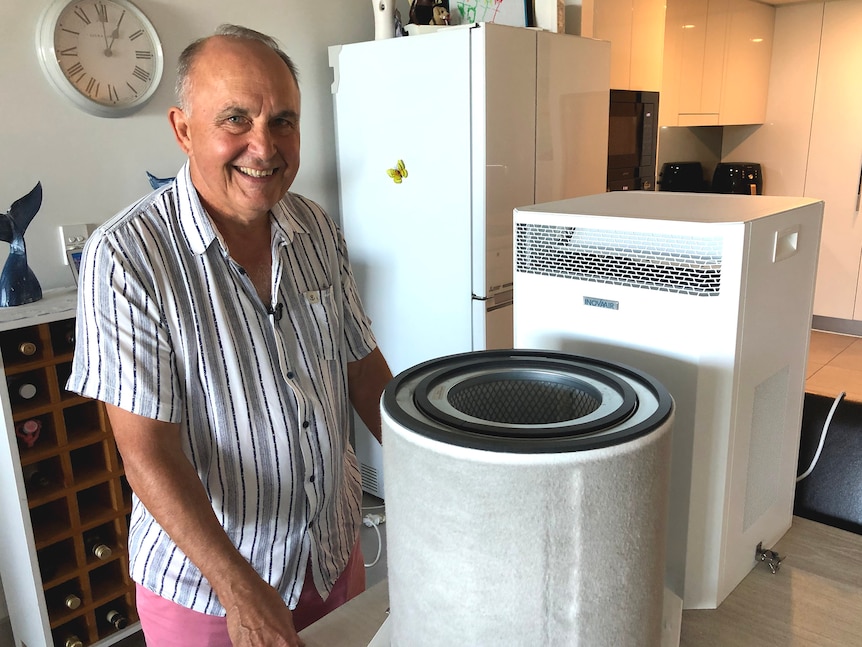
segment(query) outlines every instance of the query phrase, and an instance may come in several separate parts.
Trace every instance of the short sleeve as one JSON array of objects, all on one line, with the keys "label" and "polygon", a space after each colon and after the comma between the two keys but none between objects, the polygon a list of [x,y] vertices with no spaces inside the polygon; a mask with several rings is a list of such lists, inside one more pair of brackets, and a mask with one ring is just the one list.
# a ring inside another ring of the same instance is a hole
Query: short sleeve
[{"label": "short sleeve", "polygon": [[115,230],[108,232],[100,229],[88,242],[83,255],[79,276],[75,351],[71,372],[66,389],[108,403],[141,416],[168,422],[181,422],[181,397],[170,332],[159,304],[151,273],[147,273],[140,246],[124,244],[122,233]]}]

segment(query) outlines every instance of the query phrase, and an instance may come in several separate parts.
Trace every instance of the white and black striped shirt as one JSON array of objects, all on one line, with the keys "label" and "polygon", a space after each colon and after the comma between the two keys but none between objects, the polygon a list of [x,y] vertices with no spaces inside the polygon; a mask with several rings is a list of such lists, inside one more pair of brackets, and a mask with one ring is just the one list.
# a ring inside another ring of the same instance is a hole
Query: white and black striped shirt
[{"label": "white and black striped shirt", "polygon": [[[356,290],[341,232],[317,204],[290,192],[272,210],[273,302],[263,305],[246,273],[231,258],[192,186],[187,163],[174,182],[151,194],[100,227],[87,244],[80,271],[76,350],[68,389],[146,417],[181,424],[185,452],[197,472],[229,537],[264,579],[277,589],[292,609],[298,599],[308,559],[319,591],[328,591],[345,566],[360,524],[361,479],[349,440],[349,408],[345,363],[365,357],[376,345]],[[222,615],[224,611],[208,583],[135,497],[129,539],[132,579],[159,595],[200,612]]]}]

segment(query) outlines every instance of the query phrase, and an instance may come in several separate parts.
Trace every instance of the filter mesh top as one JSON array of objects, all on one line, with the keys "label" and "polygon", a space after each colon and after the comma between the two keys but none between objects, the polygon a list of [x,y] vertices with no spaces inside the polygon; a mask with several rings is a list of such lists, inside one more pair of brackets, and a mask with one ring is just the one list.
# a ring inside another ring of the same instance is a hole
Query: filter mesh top
[{"label": "filter mesh top", "polygon": [[571,384],[525,379],[493,379],[486,381],[469,383],[451,391],[448,396],[449,403],[456,409],[469,416],[491,422],[532,425],[552,424],[582,418],[596,411],[601,403],[600,399],[578,387]]}]

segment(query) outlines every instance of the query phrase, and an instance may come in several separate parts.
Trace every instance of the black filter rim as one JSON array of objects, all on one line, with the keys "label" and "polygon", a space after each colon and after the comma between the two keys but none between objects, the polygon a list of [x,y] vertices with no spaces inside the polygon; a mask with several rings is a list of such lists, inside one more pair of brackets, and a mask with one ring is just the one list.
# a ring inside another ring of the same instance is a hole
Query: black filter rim
[{"label": "black filter rim", "polygon": [[[557,453],[590,450],[629,442],[660,427],[672,413],[673,401],[665,387],[652,377],[635,368],[594,358],[544,350],[507,349],[461,353],[427,361],[401,372],[387,385],[382,397],[383,410],[399,425],[428,438],[453,445],[498,452],[525,453]],[[500,423],[465,415],[449,406],[449,394],[487,382],[514,380],[533,380],[540,376],[545,381],[580,390],[602,401],[602,389],[619,401],[611,408],[585,417],[537,424]],[[655,403],[640,402],[632,381],[655,397]],[[656,408],[636,423],[627,421],[649,404]]]}]

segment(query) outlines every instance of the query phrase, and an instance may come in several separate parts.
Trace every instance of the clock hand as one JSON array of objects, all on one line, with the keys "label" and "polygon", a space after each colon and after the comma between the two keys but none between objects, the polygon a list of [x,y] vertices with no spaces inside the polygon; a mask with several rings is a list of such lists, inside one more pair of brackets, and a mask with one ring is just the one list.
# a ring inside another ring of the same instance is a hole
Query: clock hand
[{"label": "clock hand", "polygon": [[99,16],[99,22],[101,23],[103,34],[103,36],[106,48],[104,51],[104,55],[108,57],[112,55],[111,47],[108,42],[105,23],[107,22],[103,18],[102,13],[97,8],[97,13]]},{"label": "clock hand", "polygon": [[116,26],[112,32],[111,40],[108,46],[108,50],[111,50],[114,42],[119,36],[119,28],[122,21],[125,15],[126,11],[124,9],[119,19]]}]

